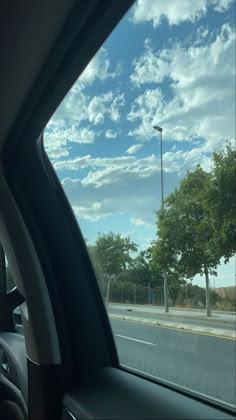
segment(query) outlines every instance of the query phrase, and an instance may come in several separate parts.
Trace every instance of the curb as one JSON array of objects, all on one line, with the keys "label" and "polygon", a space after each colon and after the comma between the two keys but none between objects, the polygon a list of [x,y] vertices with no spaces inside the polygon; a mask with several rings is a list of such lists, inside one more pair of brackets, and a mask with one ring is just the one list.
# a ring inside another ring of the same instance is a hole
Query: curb
[{"label": "curb", "polygon": [[[200,316],[182,315],[169,313],[164,315],[167,316],[171,318],[180,318],[194,320],[199,320],[205,322],[213,322],[217,323],[230,324],[235,325],[235,321],[233,320],[223,320],[219,318],[212,316],[208,318],[205,316]],[[156,312],[156,313],[147,312],[143,311],[144,314],[156,315],[160,314]],[[134,313],[139,311],[132,310],[133,314]]]},{"label": "curb", "polygon": [[160,321],[152,319],[143,318],[109,313],[109,317],[112,319],[122,320],[144,324],[152,326],[157,326],[162,327],[189,332],[205,335],[209,335],[217,337],[226,338],[236,340],[236,332],[234,331],[215,328],[204,327],[195,325],[176,323],[177,322]]},{"label": "curb", "polygon": [[[109,302],[110,307],[115,306],[121,306],[130,308],[133,306],[143,308],[147,308],[147,309],[151,308],[155,308],[155,305],[149,304],[151,305],[135,304],[121,303]],[[203,309],[189,308],[174,307],[170,306],[169,308],[170,310],[183,311],[195,312],[195,313],[203,311],[201,310]],[[236,315],[236,311],[224,311],[212,309],[213,312],[219,314],[226,314],[234,316]],[[161,308],[161,306],[157,306],[157,308]],[[162,310],[164,307],[165,306],[162,306]],[[134,310],[136,309],[131,309]]]},{"label": "curb", "polygon": [[[225,319],[217,318],[217,314],[216,316],[212,315],[212,316],[208,318],[204,315],[187,315],[185,314],[183,315],[169,312],[168,314],[164,313],[163,314],[171,318],[182,318],[186,319],[195,320],[215,322],[226,324],[230,324],[235,325],[236,319]],[[157,316],[161,313],[160,312],[148,311],[145,310],[139,311],[136,309],[129,308],[131,309],[123,309],[124,312],[133,312],[131,313],[140,312],[138,313],[143,312],[144,314],[148,314]],[[112,305],[108,308],[112,310]],[[234,313],[233,315],[232,313],[232,317],[235,317]]]}]

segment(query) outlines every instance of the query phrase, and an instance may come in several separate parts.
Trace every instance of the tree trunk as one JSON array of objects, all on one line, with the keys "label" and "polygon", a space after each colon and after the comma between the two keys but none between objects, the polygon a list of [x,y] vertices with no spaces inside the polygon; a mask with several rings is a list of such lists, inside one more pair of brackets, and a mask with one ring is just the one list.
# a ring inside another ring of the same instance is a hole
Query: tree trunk
[{"label": "tree trunk", "polygon": [[209,279],[209,274],[208,269],[205,265],[204,267],[204,271],[206,284],[206,307],[207,317],[210,317],[211,315],[211,307],[210,296]]},{"label": "tree trunk", "polygon": [[167,273],[164,273],[164,298],[165,312],[168,313],[169,311],[168,297],[168,293],[167,278]]}]

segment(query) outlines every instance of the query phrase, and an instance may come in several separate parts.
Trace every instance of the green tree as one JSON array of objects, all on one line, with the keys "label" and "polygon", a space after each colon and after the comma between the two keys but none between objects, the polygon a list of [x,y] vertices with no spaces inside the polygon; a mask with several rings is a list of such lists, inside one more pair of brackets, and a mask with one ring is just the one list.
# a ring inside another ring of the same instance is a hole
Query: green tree
[{"label": "green tree", "polygon": [[89,246],[89,251],[95,268],[102,293],[105,298],[105,287],[104,278],[107,278],[106,299],[106,303],[109,303],[110,287],[111,278],[118,280],[124,279],[125,275],[129,270],[133,262],[133,257],[129,255],[137,251],[137,245],[131,241],[129,237],[123,237],[110,231],[108,234],[99,234],[94,246]]},{"label": "green tree", "polygon": [[220,256],[225,258],[225,262],[227,262],[231,256],[235,254],[236,250],[236,151],[229,144],[224,151],[217,152],[213,154],[213,162],[212,177],[208,192],[208,205],[214,230],[214,242],[218,249]]},{"label": "green tree", "polygon": [[166,273],[168,280],[168,295],[170,299],[171,304],[174,305],[178,296],[181,286],[186,283],[182,275],[178,270],[178,266],[175,252],[176,251],[171,243],[166,240],[162,241],[159,239],[153,242],[151,249],[151,262],[152,270],[159,274],[159,279],[158,286],[163,287],[164,279],[164,273]]},{"label": "green tree", "polygon": [[115,234],[111,232],[107,234],[99,234],[94,246],[90,246],[89,249],[93,260],[99,271],[106,275],[111,276],[113,275],[118,276],[129,269],[132,265],[133,261],[133,258],[130,254],[137,251],[137,245],[131,241],[129,237],[123,237],[119,234]]},{"label": "green tree", "polygon": [[157,211],[158,220],[157,223],[158,230],[157,234],[158,238],[152,249],[152,257],[157,266],[168,272],[175,272],[180,278],[184,277],[191,278],[197,274],[205,275],[206,287],[206,302],[207,316],[211,315],[210,301],[209,274],[217,275],[216,268],[219,263],[220,255],[217,248],[214,244],[214,230],[207,200],[207,196],[211,179],[211,174],[206,173],[199,165],[195,171],[187,173],[186,177],[180,182],[179,188],[169,195],[165,201],[166,205],[166,209]]},{"label": "green tree", "polygon": [[149,250],[143,250],[133,259],[132,266],[128,274],[129,280],[141,286],[146,286],[150,284],[151,287],[159,286],[162,281],[162,276],[160,272],[152,268],[151,261],[151,255]]}]

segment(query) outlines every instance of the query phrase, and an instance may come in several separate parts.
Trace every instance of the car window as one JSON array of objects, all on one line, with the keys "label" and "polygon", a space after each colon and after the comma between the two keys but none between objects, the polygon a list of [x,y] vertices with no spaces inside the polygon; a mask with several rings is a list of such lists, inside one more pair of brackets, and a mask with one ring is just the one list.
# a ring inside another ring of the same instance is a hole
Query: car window
[{"label": "car window", "polygon": [[235,247],[236,217],[235,164],[236,156],[235,139],[235,47],[234,2],[217,0],[208,2],[165,2],[154,0],[146,2],[139,0],[132,8],[109,37],[71,89],[49,122],[44,132],[45,150],[59,178],[83,233],[112,326],[121,364],[229,405],[236,405],[235,400]]}]

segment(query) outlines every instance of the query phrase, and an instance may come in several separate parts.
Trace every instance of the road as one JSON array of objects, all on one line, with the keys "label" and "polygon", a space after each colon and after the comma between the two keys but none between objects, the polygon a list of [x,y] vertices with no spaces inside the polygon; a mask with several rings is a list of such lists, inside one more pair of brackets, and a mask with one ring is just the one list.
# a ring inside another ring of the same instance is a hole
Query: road
[{"label": "road", "polygon": [[111,320],[121,364],[125,365],[159,378],[193,390],[225,402],[236,405],[235,397],[236,393],[235,375],[236,367],[235,359],[236,345],[236,340],[225,339],[168,329],[119,320]]},{"label": "road", "polygon": [[135,310],[136,311],[130,311],[123,309],[116,309],[113,307],[108,307],[108,312],[115,314],[128,315],[157,320],[163,321],[167,321],[180,323],[194,325],[203,325],[207,327],[225,329],[235,331],[235,323],[228,323],[216,320],[209,321],[205,319],[198,319],[182,317],[169,314],[165,315],[164,313],[154,313]]}]

